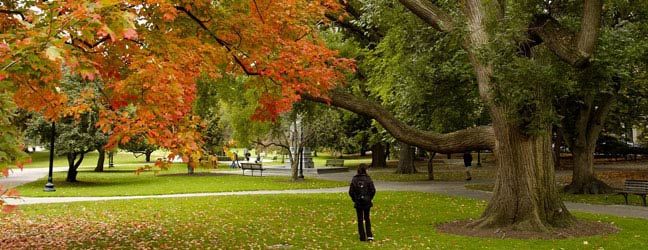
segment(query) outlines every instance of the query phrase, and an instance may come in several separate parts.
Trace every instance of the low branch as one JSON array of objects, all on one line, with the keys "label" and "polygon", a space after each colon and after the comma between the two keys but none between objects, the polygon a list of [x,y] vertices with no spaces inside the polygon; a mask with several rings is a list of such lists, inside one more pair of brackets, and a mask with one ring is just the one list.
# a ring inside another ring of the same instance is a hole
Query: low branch
[{"label": "low branch", "polygon": [[473,150],[494,149],[495,140],[493,128],[489,126],[482,126],[469,128],[445,134],[436,133],[425,131],[406,125],[378,104],[365,100],[339,90],[334,90],[329,92],[328,99],[307,94],[302,94],[302,97],[307,100],[323,103],[346,109],[357,114],[363,115],[374,119],[382,125],[395,138],[408,144],[417,146],[426,150],[441,153],[455,153]]},{"label": "low branch", "polygon": [[544,42],[550,50],[562,60],[567,63],[577,68],[585,67],[589,62],[591,55],[592,54],[584,53],[577,49],[574,42],[574,35],[571,31],[564,27],[555,19],[546,15],[536,16],[529,29],[529,32],[534,45]]},{"label": "low branch", "polygon": [[420,18],[427,23],[436,29],[441,31],[448,32],[454,30],[455,26],[454,22],[450,15],[446,13],[437,6],[428,0],[399,0],[399,2]]}]

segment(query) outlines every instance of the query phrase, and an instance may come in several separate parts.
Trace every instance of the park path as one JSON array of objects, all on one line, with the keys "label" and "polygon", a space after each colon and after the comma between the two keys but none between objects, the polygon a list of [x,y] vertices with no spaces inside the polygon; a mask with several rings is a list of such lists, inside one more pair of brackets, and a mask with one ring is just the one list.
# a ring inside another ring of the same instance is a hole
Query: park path
[{"label": "park path", "polygon": [[[217,196],[252,195],[287,194],[343,193],[348,191],[348,187],[334,188],[268,191],[270,190],[206,193],[155,195],[129,196],[95,197],[22,197],[18,199],[5,199],[8,204],[20,205],[50,203],[60,203],[86,201],[94,201],[140,199],[161,198],[194,197]],[[464,188],[465,182],[437,181],[397,182],[375,181],[376,189],[380,191],[413,191],[433,193],[484,200],[488,200],[493,196],[491,192],[470,189]],[[648,219],[648,207],[623,205],[599,205],[569,202],[565,202],[567,208],[573,211],[612,215],[624,217]],[[47,169],[33,168],[15,172],[7,178],[0,178],[0,183],[4,186],[13,186],[33,181],[47,175]],[[351,172],[342,172],[344,173],[316,174],[307,177],[338,181],[349,181],[355,173]],[[491,184],[493,180],[472,180],[470,184]],[[60,171],[66,168],[55,168]]]}]

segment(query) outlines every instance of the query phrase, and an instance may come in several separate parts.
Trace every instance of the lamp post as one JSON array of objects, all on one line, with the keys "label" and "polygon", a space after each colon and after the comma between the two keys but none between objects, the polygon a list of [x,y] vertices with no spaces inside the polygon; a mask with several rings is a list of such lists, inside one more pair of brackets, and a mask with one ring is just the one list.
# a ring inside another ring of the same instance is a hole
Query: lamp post
[{"label": "lamp post", "polygon": [[299,129],[299,133],[298,137],[299,141],[299,148],[298,152],[299,156],[299,177],[300,179],[304,179],[303,170],[303,165],[304,157],[303,153],[304,149],[302,145],[303,127],[301,123],[301,118],[302,117],[298,116],[298,120],[297,124]]},{"label": "lamp post", "polygon": [[50,148],[49,167],[48,180],[43,191],[48,192],[52,192],[56,191],[52,180],[53,170],[54,151],[55,135],[55,122],[52,122],[52,131],[50,144]]},{"label": "lamp post", "polygon": [[110,151],[108,155],[109,159],[109,168],[113,168],[114,166],[114,157],[113,159],[114,153],[112,151],[111,152]]}]

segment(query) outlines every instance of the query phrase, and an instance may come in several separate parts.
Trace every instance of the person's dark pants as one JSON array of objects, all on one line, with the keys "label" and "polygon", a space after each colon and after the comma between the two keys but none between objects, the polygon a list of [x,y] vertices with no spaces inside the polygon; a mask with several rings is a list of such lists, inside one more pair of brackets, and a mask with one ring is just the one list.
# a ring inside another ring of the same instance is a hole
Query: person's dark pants
[{"label": "person's dark pants", "polygon": [[372,230],[371,232],[370,211],[370,207],[366,208],[356,208],[358,225],[358,230],[361,242],[367,240],[367,237],[373,237]]}]

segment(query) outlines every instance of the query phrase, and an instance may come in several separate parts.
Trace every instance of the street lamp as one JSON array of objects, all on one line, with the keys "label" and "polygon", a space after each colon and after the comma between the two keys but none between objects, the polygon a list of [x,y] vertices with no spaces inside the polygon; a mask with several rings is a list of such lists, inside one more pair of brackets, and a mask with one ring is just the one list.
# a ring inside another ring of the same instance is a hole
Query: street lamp
[{"label": "street lamp", "polygon": [[110,151],[108,155],[109,159],[109,168],[113,168],[114,166],[114,157],[113,159],[114,153],[112,151],[111,152]]},{"label": "street lamp", "polygon": [[297,176],[301,179],[304,179],[303,170],[303,149],[300,144],[300,146],[298,151],[299,163],[299,176]]},{"label": "street lamp", "polygon": [[46,184],[45,185],[44,191],[47,192],[52,192],[56,191],[52,180],[53,170],[54,151],[55,135],[55,122],[52,122],[52,131],[50,144],[50,148],[49,167],[48,180]]}]

